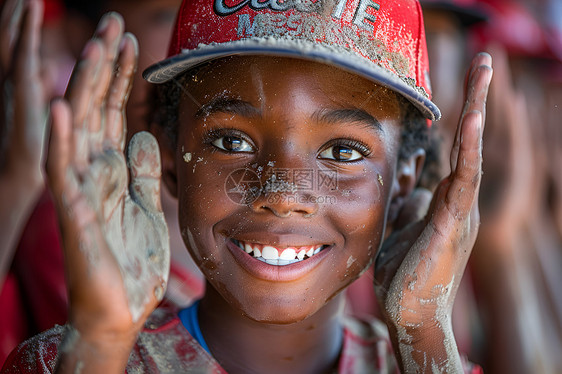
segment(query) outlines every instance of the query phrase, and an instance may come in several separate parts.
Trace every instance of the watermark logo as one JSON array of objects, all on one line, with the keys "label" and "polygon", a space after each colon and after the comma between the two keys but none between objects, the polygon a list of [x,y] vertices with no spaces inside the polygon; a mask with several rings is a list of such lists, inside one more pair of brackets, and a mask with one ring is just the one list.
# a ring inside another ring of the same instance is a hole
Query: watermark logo
[{"label": "watermark logo", "polygon": [[262,194],[262,186],[259,175],[251,169],[244,168],[234,170],[228,175],[225,181],[225,191],[230,200],[238,204],[247,205],[253,203]]},{"label": "watermark logo", "polygon": [[[225,192],[231,201],[238,204],[245,205],[253,203],[261,196],[265,196],[267,202],[272,204],[281,203],[304,204],[308,203],[321,204],[325,203],[332,204],[336,202],[336,196],[329,194],[323,194],[319,192],[332,192],[338,190],[338,178],[337,171],[333,170],[270,168],[265,171],[260,168],[255,171],[248,168],[241,168],[233,171],[228,175],[225,181]],[[262,184],[260,176],[265,180]]]},{"label": "watermark logo", "polygon": [[266,195],[266,200],[268,204],[302,204],[300,205],[309,204],[335,204],[337,200],[336,196],[332,195],[307,196],[299,195],[291,195],[279,193],[275,193]]}]

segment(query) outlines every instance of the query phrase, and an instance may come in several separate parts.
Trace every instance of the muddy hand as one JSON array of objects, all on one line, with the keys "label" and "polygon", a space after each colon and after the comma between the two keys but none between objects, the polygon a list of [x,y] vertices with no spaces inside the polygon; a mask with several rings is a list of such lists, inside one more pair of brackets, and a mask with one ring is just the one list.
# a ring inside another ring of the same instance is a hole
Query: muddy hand
[{"label": "muddy hand", "polygon": [[[136,39],[130,34],[123,34],[124,25],[120,15],[111,12],[102,19],[93,39],[88,42],[76,66],[65,99],[54,101],[51,106],[52,128],[47,165],[50,186],[56,201],[64,245],[70,304],[70,322],[80,335],[92,341],[99,341],[111,335],[113,339],[122,337],[132,345],[145,320],[163,297],[169,270],[169,245],[168,232],[160,204],[160,163],[158,146],[155,139],[146,132],[139,133],[131,140],[126,161],[123,153],[126,127],[124,109],[130,91],[132,77],[136,67],[137,51]],[[128,181],[127,165],[132,179]]]},{"label": "muddy hand", "polygon": [[477,235],[479,223],[478,196],[481,174],[482,152],[481,148],[486,96],[492,73],[490,55],[480,54],[475,57],[469,70],[465,84],[465,104],[460,119],[451,156],[451,174],[441,182],[436,191],[426,218],[394,232],[383,245],[376,260],[375,275],[375,290],[383,308],[396,353],[403,372],[429,372],[436,368],[441,372],[461,372],[462,368],[451,328],[451,312],[456,292]]}]

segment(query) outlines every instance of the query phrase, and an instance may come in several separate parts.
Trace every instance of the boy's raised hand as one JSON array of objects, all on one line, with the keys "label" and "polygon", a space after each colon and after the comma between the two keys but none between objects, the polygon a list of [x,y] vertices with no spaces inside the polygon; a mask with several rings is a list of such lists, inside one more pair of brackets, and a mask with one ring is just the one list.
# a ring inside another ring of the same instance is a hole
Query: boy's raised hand
[{"label": "boy's raised hand", "polygon": [[485,114],[485,102],[492,74],[491,57],[487,54],[479,54],[474,58],[465,82],[465,104],[460,119],[451,156],[451,174],[441,182],[435,193],[427,215],[424,219],[393,232],[381,248],[375,264],[375,287],[390,333],[403,372],[462,372],[462,367],[451,327],[451,313],[456,293],[477,235],[479,223],[478,196],[481,177],[482,151],[482,136]]},{"label": "boy's raised hand", "polygon": [[129,145],[126,160],[123,152],[126,132],[124,110],[130,90],[137,57],[137,43],[133,35],[123,34],[124,24],[119,14],[111,13],[103,17],[93,39],[88,42],[76,66],[64,99],[54,101],[51,106],[52,131],[49,145],[47,165],[49,183],[55,198],[63,238],[70,304],[69,327],[59,363],[59,370],[68,371],[80,366],[90,372],[123,371],[131,349],[144,322],[164,295],[169,269],[169,241],[167,228],[160,204],[160,160],[157,142],[150,134],[143,132],[134,136]]}]

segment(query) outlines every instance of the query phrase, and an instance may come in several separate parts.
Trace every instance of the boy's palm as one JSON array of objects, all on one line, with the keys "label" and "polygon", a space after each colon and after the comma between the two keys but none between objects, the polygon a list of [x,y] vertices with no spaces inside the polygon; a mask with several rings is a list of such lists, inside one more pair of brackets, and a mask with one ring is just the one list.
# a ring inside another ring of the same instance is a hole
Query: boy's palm
[{"label": "boy's palm", "polygon": [[[82,335],[97,338],[135,335],[163,296],[167,280],[169,265],[169,252],[168,231],[160,205],[160,163],[158,146],[155,139],[148,133],[139,133],[130,141],[126,161],[123,152],[125,137],[124,110],[136,64],[137,47],[134,37],[127,34],[123,36],[123,22],[119,16],[111,13],[101,21],[95,38],[88,43],[75,69],[65,99],[54,102],[51,107],[52,128],[47,165],[49,180],[57,206],[64,245],[70,303],[70,321]],[[127,165],[129,169],[130,180],[128,184]]]},{"label": "boy's palm", "polygon": [[398,332],[398,343],[408,343],[413,334],[450,328],[450,315],[456,292],[477,235],[479,223],[478,196],[481,174],[481,143],[486,96],[491,77],[491,58],[485,54],[480,54],[474,59],[465,83],[465,94],[466,102],[461,116],[451,157],[451,174],[441,182],[435,193],[426,217],[393,232],[383,245],[377,258],[375,272],[375,287],[387,320]]}]

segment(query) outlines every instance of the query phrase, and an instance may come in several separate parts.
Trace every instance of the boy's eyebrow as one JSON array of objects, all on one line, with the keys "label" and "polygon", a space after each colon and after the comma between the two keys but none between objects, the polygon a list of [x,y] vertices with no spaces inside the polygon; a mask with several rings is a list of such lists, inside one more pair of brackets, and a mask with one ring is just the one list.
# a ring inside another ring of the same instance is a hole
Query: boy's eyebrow
[{"label": "boy's eyebrow", "polygon": [[[320,122],[332,124],[344,123],[350,123],[363,124],[374,129],[379,132],[384,132],[383,128],[378,120],[364,110],[359,108],[329,109],[324,108],[317,111],[311,117]],[[246,117],[255,117],[261,115],[261,111],[249,102],[239,99],[222,96],[213,99],[199,108],[195,115],[197,119],[211,114],[218,113],[236,114]]]},{"label": "boy's eyebrow", "polygon": [[351,108],[347,109],[323,109],[314,113],[313,118],[320,122],[332,124],[343,123],[350,123],[365,124],[372,127],[379,132],[384,132],[383,128],[377,119],[363,109],[355,108]]},{"label": "boy's eyebrow", "polygon": [[260,111],[250,103],[244,100],[220,96],[213,99],[209,102],[201,106],[195,114],[196,119],[202,117],[219,112],[231,114],[236,114],[247,117],[254,117],[260,115]]}]

